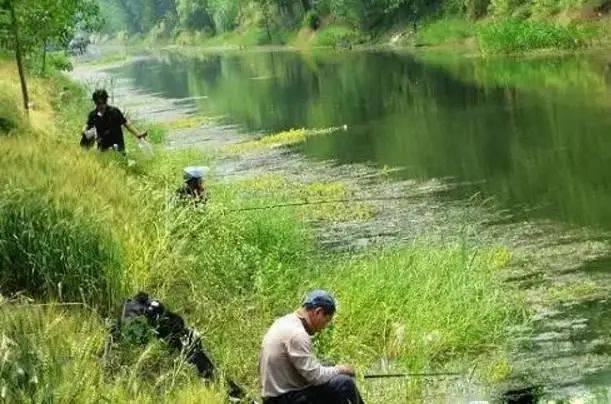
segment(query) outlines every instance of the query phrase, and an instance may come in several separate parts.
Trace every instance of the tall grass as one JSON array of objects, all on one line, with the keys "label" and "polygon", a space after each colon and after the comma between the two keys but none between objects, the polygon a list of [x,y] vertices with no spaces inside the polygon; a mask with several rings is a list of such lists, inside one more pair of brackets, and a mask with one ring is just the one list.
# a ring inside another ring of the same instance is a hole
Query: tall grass
[{"label": "tall grass", "polygon": [[312,46],[317,47],[326,47],[347,48],[362,42],[363,41],[360,34],[354,29],[346,26],[336,25],[330,25],[318,31],[312,42]]},{"label": "tall grass", "polygon": [[[78,128],[88,104],[83,94],[59,78],[35,83],[35,93],[45,94],[52,103],[34,111],[32,128],[0,141],[0,293],[10,295],[21,290],[40,301],[83,300],[98,308],[97,313],[59,309],[39,310],[0,305],[0,368],[6,398],[13,399],[128,402],[189,401],[220,402],[219,386],[205,389],[160,343],[144,347],[117,347],[112,355],[103,355],[105,329],[99,316],[117,310],[121,298],[143,289],[164,300],[171,309],[180,313],[204,335],[204,342],[222,368],[254,392],[258,391],[257,360],[261,337],[274,318],[294,309],[307,289],[324,286],[337,294],[340,304],[336,325],[319,339],[320,352],[328,358],[352,361],[363,370],[376,367],[382,359],[401,369],[431,369],[445,367],[452,361],[487,355],[505,340],[507,324],[521,322],[520,303],[512,299],[494,275],[509,258],[503,249],[417,244],[398,251],[373,252],[367,257],[335,257],[319,250],[301,207],[239,212],[238,208],[348,191],[336,184],[295,187],[280,183],[280,192],[262,192],[259,180],[231,183],[209,182],[211,200],[204,210],[182,205],[172,199],[183,165],[207,163],[211,157],[195,151],[158,151],[153,159],[129,164],[137,155],[122,156],[80,151],[72,131]],[[364,384],[365,395],[372,402],[394,401]],[[13,88],[12,98],[18,99],[18,88]],[[398,397],[406,393],[398,387]]]},{"label": "tall grass", "polygon": [[175,358],[163,345],[158,343],[145,347],[135,345],[123,347],[121,358],[117,358],[118,352],[105,349],[107,331],[97,315],[73,308],[69,310],[56,307],[39,307],[28,305],[5,305],[0,308],[0,399],[4,402],[60,403],[67,402],[89,403],[106,402],[128,402],[151,403],[193,402],[226,403],[225,395],[218,389],[207,386],[195,379],[193,371]]},{"label": "tall grass", "polygon": [[78,207],[63,206],[50,199],[37,189],[14,190],[7,187],[2,194],[0,205],[0,278],[5,289],[22,292],[34,297],[46,298],[50,297],[78,301],[87,296],[87,301],[92,304],[107,304],[116,300],[122,291],[124,270],[121,245],[98,218],[78,212]]},{"label": "tall grass", "polygon": [[478,34],[481,49],[486,53],[518,53],[541,49],[572,50],[585,47],[596,36],[596,32],[590,29],[575,25],[564,26],[543,21],[531,20],[524,20],[511,18],[492,22],[480,27]]},{"label": "tall grass", "polygon": [[463,42],[469,38],[474,37],[476,33],[474,22],[464,18],[444,18],[446,19],[437,20],[423,26],[421,30],[417,32],[416,43],[420,45],[427,45],[432,46],[446,44],[454,44]]}]

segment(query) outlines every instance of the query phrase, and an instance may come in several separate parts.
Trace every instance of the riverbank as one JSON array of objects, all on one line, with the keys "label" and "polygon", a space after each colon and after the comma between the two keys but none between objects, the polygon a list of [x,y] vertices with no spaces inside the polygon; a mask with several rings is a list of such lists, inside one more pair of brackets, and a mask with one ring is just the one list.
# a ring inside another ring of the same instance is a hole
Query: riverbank
[{"label": "riverbank", "polygon": [[[522,306],[498,276],[508,258],[506,250],[495,246],[473,246],[463,240],[440,247],[422,239],[405,246],[345,256],[321,249],[312,232],[311,219],[342,222],[370,214],[367,209],[348,206],[320,211],[315,206],[235,212],[246,206],[266,206],[316,197],[341,197],[350,192],[342,182],[324,182],[304,188],[264,175],[250,180],[227,182],[213,176],[210,183],[211,201],[205,210],[196,212],[168,201],[173,189],[179,185],[180,169],[187,164],[212,164],[216,157],[198,149],[167,150],[159,144],[152,160],[131,152],[127,159],[80,151],[76,134],[89,103],[80,88],[59,77],[32,81],[35,107],[28,123],[19,112],[15,70],[3,63],[3,110],[13,111],[0,142],[3,175],[0,229],[4,243],[0,244],[3,303],[2,330],[9,343],[3,347],[7,359],[2,369],[8,401],[27,397],[84,400],[97,396],[120,402],[137,397],[141,402],[157,401],[160,393],[167,402],[207,398],[206,402],[222,401],[221,387],[204,388],[193,379],[191,370],[172,360],[161,344],[143,347],[120,347],[98,359],[106,331],[102,319],[116,311],[121,299],[140,290],[148,290],[202,331],[207,347],[226,370],[256,394],[256,359],[261,336],[273,318],[295,307],[304,291],[315,286],[333,289],[342,305],[335,326],[320,339],[320,352],[327,358],[356,363],[362,371],[441,370],[453,365],[465,370],[475,361],[481,363],[477,375],[481,380],[504,378],[509,368],[502,349],[511,325],[523,323]],[[365,395],[373,402],[392,402],[423,391],[423,385],[398,383],[391,389],[361,382]],[[81,302],[83,306],[37,306],[56,302]],[[172,135],[157,133],[158,142]],[[89,383],[74,384],[75,378]]]},{"label": "riverbank", "polygon": [[269,31],[255,24],[239,26],[232,30],[213,35],[208,32],[192,31],[181,31],[173,35],[160,36],[155,32],[130,36],[123,35],[109,41],[113,44],[128,47],[175,47],[201,49],[240,49],[267,47],[285,47],[306,51],[323,48],[344,49],[398,48],[451,50],[460,53],[474,53],[483,55],[536,53],[541,51],[572,52],[587,49],[607,48],[611,46],[611,19],[606,8],[596,9],[591,5],[569,8],[561,12],[523,11],[519,13],[504,12],[500,14],[490,13],[475,19],[461,13],[443,13],[413,22],[405,21],[370,30],[344,22],[339,18],[324,18],[315,26],[304,25],[290,28],[275,26]]}]

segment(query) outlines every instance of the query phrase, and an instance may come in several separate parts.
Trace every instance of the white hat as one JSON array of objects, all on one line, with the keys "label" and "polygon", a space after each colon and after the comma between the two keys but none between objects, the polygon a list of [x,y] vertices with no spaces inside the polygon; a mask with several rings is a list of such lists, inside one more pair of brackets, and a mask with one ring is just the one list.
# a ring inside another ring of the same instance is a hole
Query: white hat
[{"label": "white hat", "polygon": [[183,172],[184,172],[184,178],[188,181],[194,179],[201,179],[205,177],[206,175],[210,170],[208,167],[202,166],[189,166],[191,167],[186,167]]}]

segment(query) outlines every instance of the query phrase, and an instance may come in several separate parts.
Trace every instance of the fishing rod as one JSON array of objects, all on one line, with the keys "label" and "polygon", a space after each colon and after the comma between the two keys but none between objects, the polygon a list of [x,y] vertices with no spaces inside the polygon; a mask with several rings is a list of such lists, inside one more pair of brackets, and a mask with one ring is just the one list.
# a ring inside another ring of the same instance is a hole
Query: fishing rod
[{"label": "fishing rod", "polygon": [[459,373],[445,372],[439,373],[400,373],[378,374],[367,374],[362,377],[365,379],[374,379],[397,378],[422,377],[459,377],[464,375]]},{"label": "fishing rod", "polygon": [[427,196],[437,193],[435,192],[422,192],[420,193],[412,194],[407,196],[387,197],[359,198],[328,200],[297,202],[261,206],[257,206],[235,209],[225,211],[228,213],[234,213],[282,208],[308,206],[311,205],[319,205],[336,204],[360,202],[371,202],[394,201],[401,201],[420,198],[421,197]]}]

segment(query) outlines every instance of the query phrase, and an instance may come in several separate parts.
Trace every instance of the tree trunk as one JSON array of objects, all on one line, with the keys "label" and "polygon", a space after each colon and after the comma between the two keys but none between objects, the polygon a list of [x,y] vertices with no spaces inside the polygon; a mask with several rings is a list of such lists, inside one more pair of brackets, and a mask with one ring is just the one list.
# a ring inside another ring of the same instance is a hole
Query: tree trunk
[{"label": "tree trunk", "polygon": [[43,42],[42,59],[42,64],[41,71],[42,75],[44,75],[46,70],[46,65],[47,47],[47,41],[46,38]]},{"label": "tree trunk", "polygon": [[270,27],[270,21],[271,17],[270,6],[268,0],[265,0],[264,3],[263,11],[265,22],[265,26],[268,38],[268,40],[271,44],[272,40],[272,37]]},{"label": "tree trunk", "polygon": [[27,85],[22,55],[21,44],[19,36],[19,29],[16,14],[12,0],[7,0],[7,4],[9,9],[10,17],[11,15],[12,28],[15,44],[15,55],[19,73],[21,85],[23,100],[24,109],[27,115],[29,112],[29,98],[28,94]]}]

